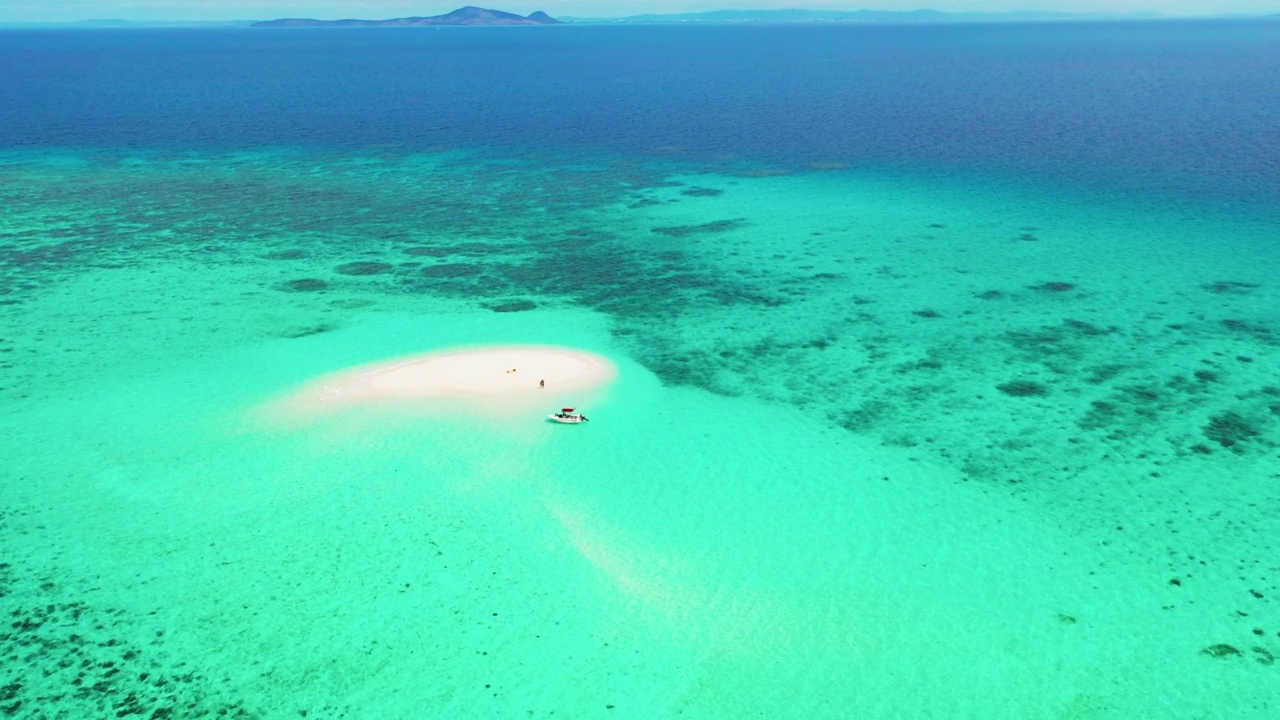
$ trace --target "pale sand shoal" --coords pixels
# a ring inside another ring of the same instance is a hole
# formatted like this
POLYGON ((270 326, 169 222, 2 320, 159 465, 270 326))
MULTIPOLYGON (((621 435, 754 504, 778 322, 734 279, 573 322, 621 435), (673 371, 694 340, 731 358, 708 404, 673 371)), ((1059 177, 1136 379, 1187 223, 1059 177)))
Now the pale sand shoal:
POLYGON ((310 382, 273 405, 277 411, 296 416, 321 414, 356 405, 383 403, 425 411, 469 409, 488 414, 522 410, 540 403, 553 410, 576 401, 581 393, 604 386, 616 377, 616 366, 605 357, 574 349, 550 346, 499 346, 440 351, 382 362, 327 375, 310 382))

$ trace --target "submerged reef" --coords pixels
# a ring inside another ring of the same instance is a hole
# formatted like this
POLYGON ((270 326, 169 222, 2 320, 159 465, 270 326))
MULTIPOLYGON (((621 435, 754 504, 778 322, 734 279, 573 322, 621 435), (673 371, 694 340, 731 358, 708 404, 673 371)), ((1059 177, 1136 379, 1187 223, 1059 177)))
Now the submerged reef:
POLYGON ((537 309, 537 303, 530 300, 515 300, 508 302, 489 306, 489 309, 499 313, 504 313, 525 312, 537 309))
POLYGON ((359 276, 378 275, 390 272, 395 268, 390 264, 382 262, 353 262, 340 265, 334 268, 334 272, 342 275, 359 276))
POLYGON ((1023 397, 1044 396, 1049 394, 1048 388, 1044 385, 1038 382, 1023 380, 1016 380, 998 385, 997 389, 1003 393, 1015 397, 1023 397))
POLYGON ((721 220, 695 225, 663 226, 650 228, 653 233, 670 237, 686 237, 704 234, 711 234, 722 233, 738 229, 745 226, 745 222, 741 219, 731 219, 729 220, 721 220))
POLYGON ((1059 293, 1069 291, 1077 286, 1073 283, 1059 281, 1046 282, 1030 287, 1030 289, 1047 293, 1059 293))
POLYGON ((329 286, 328 282, 320 279, 312 278, 302 278, 289 281, 285 283, 285 289, 294 292, 314 292, 326 290, 329 286))
POLYGON ((1253 290, 1261 286, 1257 283, 1228 280, 1220 280, 1201 285, 1201 288, 1209 292, 1217 294, 1232 294, 1247 295, 1253 290))
POLYGON ((31 538, 30 527, 41 523, 39 513, 29 508, 5 508, 0 512, 0 613, 7 620, 0 636, 0 713, 10 717, 109 718, 257 718, 262 714, 223 692, 221 681, 170 652, 167 629, 155 610, 149 614, 98 602, 92 586, 64 584, 58 569, 47 564, 35 565, 15 541, 31 538))

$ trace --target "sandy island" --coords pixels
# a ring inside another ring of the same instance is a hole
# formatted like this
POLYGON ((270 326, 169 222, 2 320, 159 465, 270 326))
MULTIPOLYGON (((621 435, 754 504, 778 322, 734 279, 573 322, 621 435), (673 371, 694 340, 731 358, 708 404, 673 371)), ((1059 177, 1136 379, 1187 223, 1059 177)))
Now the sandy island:
POLYGON ((477 411, 485 414, 521 412, 533 406, 544 406, 550 411, 577 402, 583 392, 604 386, 616 376, 616 368, 606 357, 568 348, 545 346, 502 346, 441 351, 372 364, 318 378, 273 405, 275 411, 296 417, 323 414, 355 405, 390 403, 424 411, 477 411))

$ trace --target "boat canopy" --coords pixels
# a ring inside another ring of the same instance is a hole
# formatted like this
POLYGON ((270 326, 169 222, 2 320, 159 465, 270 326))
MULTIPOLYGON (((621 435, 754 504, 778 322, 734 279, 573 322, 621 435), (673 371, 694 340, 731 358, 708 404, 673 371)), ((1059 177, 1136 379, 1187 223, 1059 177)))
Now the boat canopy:
POLYGON ((562 408, 562 412, 565 413, 570 413, 574 412, 574 408, 562 408))

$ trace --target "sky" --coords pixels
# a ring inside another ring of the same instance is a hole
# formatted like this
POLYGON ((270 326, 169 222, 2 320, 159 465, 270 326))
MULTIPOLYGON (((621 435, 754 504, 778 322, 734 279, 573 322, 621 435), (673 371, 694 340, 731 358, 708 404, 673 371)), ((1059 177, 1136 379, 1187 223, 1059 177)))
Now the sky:
POLYGON ((721 9, 805 8, 847 10, 911 10, 924 8, 947 11, 992 11, 1047 10, 1074 12, 1110 12, 1151 11, 1174 15, 1255 14, 1280 13, 1280 0, 863 0, 621 0, 604 2, 585 0, 323 0, 0 0, 0 22, 53 22, 113 18, 141 21, 154 20, 219 20, 300 17, 328 19, 347 18, 379 19, 443 14, 468 3, 524 15, 540 9, 554 16, 611 17, 646 13, 692 12, 721 9))

